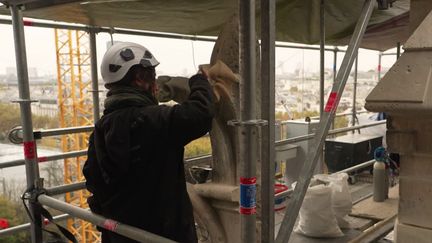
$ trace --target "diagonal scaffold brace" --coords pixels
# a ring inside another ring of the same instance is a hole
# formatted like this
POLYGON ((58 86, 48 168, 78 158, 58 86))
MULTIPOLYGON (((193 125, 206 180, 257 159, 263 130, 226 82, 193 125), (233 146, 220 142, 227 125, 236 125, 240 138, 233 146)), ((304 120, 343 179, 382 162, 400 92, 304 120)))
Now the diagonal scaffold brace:
POLYGON ((333 86, 322 115, 319 128, 314 139, 312 148, 308 151, 305 163, 300 172, 300 176, 292 196, 290 200, 278 234, 276 238, 276 243, 284 243, 288 242, 299 212, 301 206, 319 157, 321 148, 329 130, 331 124, 335 116, 336 111, 350 72, 357 55, 358 48, 365 32, 373 10, 377 0, 366 0, 350 41, 347 51, 342 62, 340 70, 337 75, 335 84, 333 86))

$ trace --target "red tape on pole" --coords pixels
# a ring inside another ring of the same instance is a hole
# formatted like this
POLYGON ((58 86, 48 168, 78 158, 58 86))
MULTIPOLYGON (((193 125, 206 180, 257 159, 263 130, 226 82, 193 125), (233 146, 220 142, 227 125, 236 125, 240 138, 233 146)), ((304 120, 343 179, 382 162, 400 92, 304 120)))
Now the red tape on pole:
POLYGON ((35 159, 36 157, 36 150, 35 141, 28 141, 23 143, 24 145, 24 155, 26 159, 35 159))
POLYGON ((24 27, 25 26, 33 26, 33 22, 29 20, 23 20, 24 27))
POLYGON ((256 184, 256 177, 248 178, 240 177, 240 183, 243 184, 249 185, 254 184, 256 184))
POLYGON ((331 92, 324 110, 326 112, 331 112, 335 110, 336 109, 338 96, 337 92, 331 92))
POLYGON ((240 214, 250 215, 255 214, 256 214, 256 177, 252 177, 248 178, 241 177, 240 180, 240 208, 239 210, 240 214))
POLYGON ((114 232, 116 229, 119 223, 113 220, 112 220, 109 219, 105 220, 103 224, 103 228, 105 228, 106 229, 114 232))
POLYGON ((252 208, 246 208, 240 207, 240 214, 251 215, 256 214, 256 207, 252 208))

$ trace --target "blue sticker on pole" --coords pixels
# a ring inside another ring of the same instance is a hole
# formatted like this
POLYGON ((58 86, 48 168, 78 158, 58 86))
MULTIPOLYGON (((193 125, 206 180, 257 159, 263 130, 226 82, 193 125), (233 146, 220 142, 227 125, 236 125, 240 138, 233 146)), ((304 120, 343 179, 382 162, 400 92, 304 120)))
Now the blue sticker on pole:
POLYGON ((243 214, 255 214, 256 212, 256 177, 248 178, 242 178, 241 176, 240 181, 240 213, 243 214))

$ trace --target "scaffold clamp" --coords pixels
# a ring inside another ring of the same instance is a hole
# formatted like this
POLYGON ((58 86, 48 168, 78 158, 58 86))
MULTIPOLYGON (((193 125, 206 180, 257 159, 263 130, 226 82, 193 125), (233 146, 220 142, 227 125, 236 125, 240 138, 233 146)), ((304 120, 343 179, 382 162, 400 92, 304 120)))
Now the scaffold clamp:
POLYGON ((230 126, 241 126, 239 127, 252 126, 259 127, 268 125, 268 121, 266 120, 258 119, 255 119, 251 120, 242 121, 236 120, 231 120, 226 123, 230 126))
POLYGON ((39 100, 25 99, 16 99, 18 100, 13 100, 10 102, 15 103, 20 103, 18 104, 25 103, 32 103, 39 102, 39 100))

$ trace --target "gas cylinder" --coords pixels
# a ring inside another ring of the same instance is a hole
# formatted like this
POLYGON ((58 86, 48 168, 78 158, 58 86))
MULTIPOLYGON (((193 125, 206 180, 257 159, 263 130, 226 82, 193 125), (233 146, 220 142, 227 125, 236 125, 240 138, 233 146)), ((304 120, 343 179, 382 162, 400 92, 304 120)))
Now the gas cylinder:
POLYGON ((381 202, 388 198, 388 192, 389 182, 385 163, 381 161, 377 161, 374 163, 373 170, 373 200, 377 202, 381 202))

